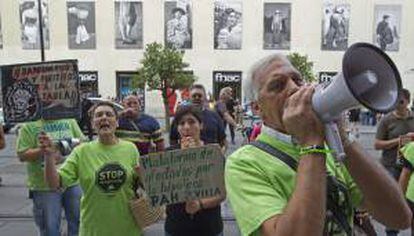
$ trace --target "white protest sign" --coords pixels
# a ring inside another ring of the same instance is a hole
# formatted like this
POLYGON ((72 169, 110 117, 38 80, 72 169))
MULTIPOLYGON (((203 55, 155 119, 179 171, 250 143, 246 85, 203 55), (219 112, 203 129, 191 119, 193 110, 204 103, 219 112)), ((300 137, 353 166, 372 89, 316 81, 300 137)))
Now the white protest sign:
POLYGON ((181 150, 182 149, 150 154, 140 158, 140 172, 142 180, 152 206, 158 206, 172 204, 185 201, 210 197, 217 196, 224 193, 224 158, 217 143, 200 147, 181 150))

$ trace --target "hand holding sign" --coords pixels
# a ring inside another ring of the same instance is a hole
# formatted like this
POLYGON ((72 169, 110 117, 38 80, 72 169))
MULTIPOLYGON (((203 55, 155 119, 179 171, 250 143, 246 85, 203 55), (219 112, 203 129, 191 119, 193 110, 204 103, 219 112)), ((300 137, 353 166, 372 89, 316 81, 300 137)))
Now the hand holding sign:
POLYGON ((188 214, 192 215, 196 214, 200 209, 201 211, 201 207, 200 202, 199 200, 194 200, 190 201, 187 201, 185 205, 185 210, 188 214))

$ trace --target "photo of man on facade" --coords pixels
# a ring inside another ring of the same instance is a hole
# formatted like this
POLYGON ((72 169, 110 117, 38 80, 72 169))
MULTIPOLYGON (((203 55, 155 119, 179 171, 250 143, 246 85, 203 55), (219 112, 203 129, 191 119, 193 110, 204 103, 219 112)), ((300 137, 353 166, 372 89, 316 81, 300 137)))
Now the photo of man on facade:
POLYGON ((96 49, 95 21, 95 2, 67 2, 68 24, 68 35, 69 49, 96 49))
MULTIPOLYGON (((21 27, 21 40, 23 49, 40 49, 40 35, 38 1, 36 0, 24 0, 20 1, 19 12, 21 27)), ((49 33, 48 10, 48 4, 46 0, 41 0, 42 10, 42 22, 43 32, 44 46, 47 50, 49 47, 49 33)))
POLYGON ((375 22, 374 29, 374 44, 378 45, 382 50, 393 51, 399 51, 399 43, 400 39, 399 34, 400 30, 401 10, 401 5, 376 5, 374 15, 375 22))
POLYGON ((263 49, 290 49, 290 32, 291 24, 290 26, 291 10, 291 3, 264 3, 264 40, 263 49))
POLYGON ((235 1, 217 0, 214 4, 214 49, 241 49, 242 39, 242 1, 235 1))
POLYGON ((115 2, 115 44, 117 49, 143 48, 143 35, 142 31, 143 27, 142 14, 142 2, 121 1, 119 2, 115 2))
POLYGON ((340 50, 338 51, 346 50, 348 46, 349 23, 350 17, 350 4, 334 4, 326 0, 323 7, 322 30, 322 42, 321 46, 322 50, 340 50))
POLYGON ((178 1, 165 1, 165 44, 178 49, 192 49, 192 23, 191 2, 188 0, 182 0, 178 1))

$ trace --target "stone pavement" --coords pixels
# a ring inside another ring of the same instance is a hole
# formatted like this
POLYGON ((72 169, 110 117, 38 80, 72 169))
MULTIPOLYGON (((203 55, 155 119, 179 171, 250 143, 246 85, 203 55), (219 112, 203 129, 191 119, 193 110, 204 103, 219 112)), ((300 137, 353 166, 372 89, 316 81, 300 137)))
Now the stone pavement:
MULTIPOLYGON (((24 164, 19 162, 15 154, 15 134, 6 134, 7 149, 0 151, 0 175, 3 179, 3 186, 0 187, 0 236, 10 236, 33 235, 37 235, 31 212, 32 206, 31 200, 27 196, 27 190, 25 186, 26 174, 24 164)), ((375 135, 375 127, 359 126, 359 140, 367 150, 375 157, 379 157, 379 153, 373 149, 372 142, 375 135)), ((237 225, 231 212, 228 202, 222 203, 222 213, 224 220, 224 235, 240 235, 238 229, 237 225)), ((158 223, 146 229, 145 235, 156 236, 163 235, 163 222, 158 223)), ((236 145, 231 145, 228 152, 231 153, 239 146, 242 141, 242 137, 239 133, 236 138, 236 145)), ((374 223, 375 227, 379 235, 385 235, 382 224, 374 223)), ((407 230, 399 234, 408 236, 411 233, 407 230)))

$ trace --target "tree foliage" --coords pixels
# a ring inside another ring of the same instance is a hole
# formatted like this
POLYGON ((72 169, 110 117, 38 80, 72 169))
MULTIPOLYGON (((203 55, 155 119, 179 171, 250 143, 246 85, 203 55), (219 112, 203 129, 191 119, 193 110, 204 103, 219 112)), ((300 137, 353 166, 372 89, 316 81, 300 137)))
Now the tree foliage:
POLYGON ((161 91, 165 110, 166 128, 169 132, 170 125, 169 118, 170 116, 168 106, 168 95, 174 94, 175 90, 189 87, 196 79, 194 75, 184 70, 189 65, 183 62, 184 51, 183 53, 173 48, 165 47, 161 44, 155 42, 146 45, 144 57, 141 61, 142 67, 139 69, 137 74, 134 78, 133 86, 143 88, 146 86, 148 90, 157 90, 161 91), (167 92, 168 88, 172 91, 167 92))
POLYGON ((300 72, 304 80, 308 82, 312 82, 316 81, 316 77, 313 73, 313 62, 309 61, 307 55, 302 55, 298 53, 294 52, 296 53, 291 53, 287 56, 290 61, 295 68, 300 72))

